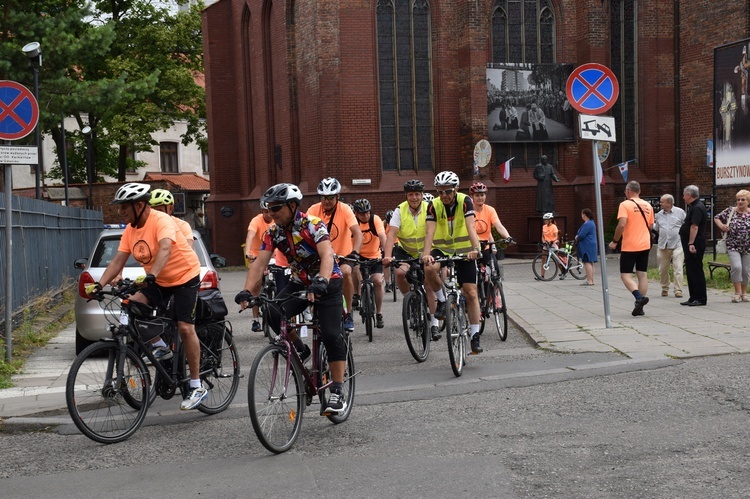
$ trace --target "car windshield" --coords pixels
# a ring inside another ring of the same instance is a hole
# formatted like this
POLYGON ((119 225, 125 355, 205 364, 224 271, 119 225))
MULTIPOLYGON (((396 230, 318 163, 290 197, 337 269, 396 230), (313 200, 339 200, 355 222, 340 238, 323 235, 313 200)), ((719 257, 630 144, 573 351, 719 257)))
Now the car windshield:
MULTIPOLYGON (((120 233, 114 235, 101 238, 90 263, 90 267, 97 268, 106 267, 111 261, 117 253, 120 241, 120 233)), ((196 240, 196 253, 199 259, 201 267, 206 267, 206 261, 204 252, 199 250, 197 246, 198 242, 196 240)), ((135 260, 131 253, 124 267, 140 267, 140 264, 135 260)))

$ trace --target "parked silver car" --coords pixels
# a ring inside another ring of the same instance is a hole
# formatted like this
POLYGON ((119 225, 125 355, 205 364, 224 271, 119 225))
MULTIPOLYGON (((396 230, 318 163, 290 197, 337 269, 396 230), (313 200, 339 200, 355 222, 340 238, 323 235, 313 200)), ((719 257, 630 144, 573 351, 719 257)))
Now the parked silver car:
MULTIPOLYGON (((125 225, 105 225, 105 229, 101 232, 89 258, 82 258, 75 261, 74 266, 82 271, 78 278, 78 290, 75 303, 76 339, 76 350, 77 354, 93 342, 111 336, 107 328, 108 323, 99 302, 93 300, 89 301, 85 293, 85 286, 99 281, 106 267, 117 253, 121 236, 124 230, 125 225)), ((194 248, 201 265, 200 275, 201 281, 199 290, 218 289, 220 280, 216 269, 226 266, 225 259, 217 255, 209 255, 199 233, 193 230, 194 242, 194 248)), ((133 279, 144 274, 143 268, 134 259, 131 255, 127 261, 122 273, 123 278, 133 279)))

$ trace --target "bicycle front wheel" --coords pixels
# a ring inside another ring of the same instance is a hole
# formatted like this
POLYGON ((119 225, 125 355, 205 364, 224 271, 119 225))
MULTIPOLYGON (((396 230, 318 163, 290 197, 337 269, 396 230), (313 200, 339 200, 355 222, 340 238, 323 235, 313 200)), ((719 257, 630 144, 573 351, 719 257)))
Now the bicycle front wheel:
POLYGON ((461 323, 461 311, 454 295, 449 295, 447 299, 445 325, 446 336, 448 343, 448 350, 452 371, 456 377, 461 376, 464 365, 465 355, 465 336, 463 333, 463 327, 461 323))
POLYGON ((230 331, 225 322, 211 323, 199 327, 197 331, 201 349, 200 376, 204 386, 208 389, 208 397, 196 408, 201 412, 208 414, 216 414, 223 411, 230 405, 236 394, 239 385, 240 375, 240 368, 237 351, 230 331))
POLYGON ((290 449, 298 437, 300 431, 305 401, 304 381, 296 365, 288 359, 286 349, 279 345, 273 344, 267 346, 257 354, 251 368, 248 385, 248 407, 253 428, 262 445, 271 452, 281 453, 290 449))
POLYGON ((78 355, 71 366, 66 383, 66 402, 69 413, 74 423, 83 434, 95 441, 107 444, 120 442, 130 437, 142 424, 149 406, 150 377, 142 360, 130 347, 126 347, 124 361, 120 361, 120 344, 110 341, 100 341, 89 346, 78 355), (117 383, 118 372, 122 372, 122 381, 117 383))
POLYGON ((576 256, 570 255, 568 264, 569 268, 568 273, 578 280, 583 280, 585 277, 585 270, 583 264, 576 256))
POLYGON ((532 266, 534 274, 539 280, 546 281, 551 281, 557 276, 558 270, 556 262, 546 253, 541 253, 535 257, 532 263, 532 266))
POLYGON ((404 298, 402 308, 402 319, 404 332, 407 345, 410 352, 414 359, 418 362, 423 362, 428 358, 431 340, 430 335, 430 324, 427 307, 422 298, 419 294, 413 291, 409 291, 404 298))
POLYGON ((508 332, 507 315, 507 310, 504 293, 502 282, 499 280, 494 282, 491 288, 492 290, 492 297, 491 310, 500 341, 506 341, 508 332))
MULTIPOLYGON (((344 339, 346 347, 346 367, 344 375, 344 381, 342 393, 347 403, 347 407, 343 413, 326 415, 332 423, 338 424, 347 420, 351 412, 354 401, 356 382, 354 366, 351 335, 344 332, 344 339)), ((326 349, 322 341, 319 346, 319 363, 321 375, 320 380, 322 385, 332 380, 326 349)), ((320 399, 322 405, 327 399, 324 392, 320 392, 320 399)))
POLYGON ((374 316, 375 312, 373 292, 371 284, 364 284, 361 289, 361 300, 360 302, 361 312, 365 326, 366 334, 370 343, 373 338, 374 316))

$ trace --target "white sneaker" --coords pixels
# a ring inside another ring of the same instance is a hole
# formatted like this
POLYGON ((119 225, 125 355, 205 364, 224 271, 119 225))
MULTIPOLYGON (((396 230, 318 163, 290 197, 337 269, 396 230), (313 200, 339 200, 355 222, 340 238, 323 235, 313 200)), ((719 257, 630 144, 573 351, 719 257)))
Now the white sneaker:
POLYGON ((197 388, 192 388, 189 393, 187 398, 184 399, 181 404, 181 410, 190 410, 195 408, 199 406, 202 402, 208 395, 208 390, 201 386, 197 388))

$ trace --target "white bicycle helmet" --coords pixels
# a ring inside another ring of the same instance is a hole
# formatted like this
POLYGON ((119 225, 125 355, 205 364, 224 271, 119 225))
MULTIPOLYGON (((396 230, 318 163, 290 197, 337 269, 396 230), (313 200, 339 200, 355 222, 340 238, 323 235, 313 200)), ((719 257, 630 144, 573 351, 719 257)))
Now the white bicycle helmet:
POLYGON ((549 213, 545 213, 542 218, 544 219, 542 220, 550 220, 554 219, 554 214, 551 212, 547 212, 549 213))
POLYGON ((329 177, 322 180, 319 184, 317 188, 317 193, 322 196, 339 194, 341 190, 341 185, 337 179, 332 177, 329 177))
POLYGON ((271 187, 265 192, 261 198, 261 202, 267 205, 273 203, 280 203, 278 202, 286 203, 292 201, 299 203, 302 201, 303 197, 301 192, 297 186, 289 183, 280 183, 271 187))
POLYGON ((441 186, 451 186, 455 188, 459 185, 459 178, 457 174, 453 172, 448 171, 438 173, 434 180, 434 184, 436 187, 441 186))
POLYGON ((423 201, 430 202, 434 199, 434 196, 430 193, 426 192, 424 193, 423 194, 423 201))
POLYGON ((129 202, 142 201, 149 201, 151 196, 150 192, 150 185, 139 183, 126 183, 119 188, 116 193, 112 204, 119 204, 129 202))

